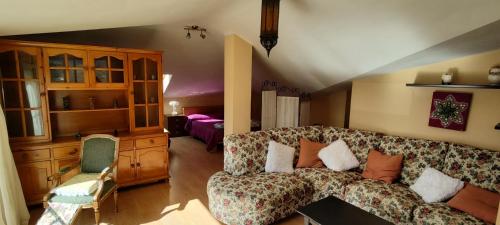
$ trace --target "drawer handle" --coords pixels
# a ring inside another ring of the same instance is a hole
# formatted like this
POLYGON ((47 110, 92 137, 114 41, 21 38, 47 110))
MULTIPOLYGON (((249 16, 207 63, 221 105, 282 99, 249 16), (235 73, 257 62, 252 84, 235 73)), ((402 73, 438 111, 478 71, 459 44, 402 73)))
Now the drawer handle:
POLYGON ((79 151, 76 149, 76 148, 72 150, 74 151, 69 152, 69 155, 73 155, 77 153, 79 151))
POLYGON ((150 139, 149 142, 152 144, 154 144, 155 140, 154 142, 154 139, 150 139))

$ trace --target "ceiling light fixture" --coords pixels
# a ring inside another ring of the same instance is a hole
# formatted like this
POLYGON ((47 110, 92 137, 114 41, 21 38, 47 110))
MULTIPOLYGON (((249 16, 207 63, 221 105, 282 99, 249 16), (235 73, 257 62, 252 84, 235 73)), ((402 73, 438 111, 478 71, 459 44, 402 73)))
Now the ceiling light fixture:
POLYGON ((196 25, 191 25, 193 26, 185 26, 184 29, 185 30, 187 31, 186 38, 186 39, 190 39, 191 37, 190 31, 199 31, 200 33, 200 37, 203 39, 207 38, 206 37, 207 29, 196 25))
POLYGON ((262 46, 266 49, 268 57, 272 48, 277 44, 278 34, 279 14, 280 0, 262 0, 261 22, 261 26, 260 41, 262 46))

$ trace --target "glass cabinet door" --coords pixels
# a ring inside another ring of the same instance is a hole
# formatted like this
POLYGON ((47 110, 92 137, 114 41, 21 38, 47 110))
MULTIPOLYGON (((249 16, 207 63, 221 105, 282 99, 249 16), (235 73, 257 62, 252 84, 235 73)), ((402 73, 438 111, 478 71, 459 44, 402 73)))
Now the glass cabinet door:
POLYGON ((92 87, 105 88, 126 88, 128 85, 128 81, 126 65, 126 53, 104 52, 91 51, 89 53, 89 57, 91 69, 91 77, 90 81, 92 87))
POLYGON ((0 47, 0 92, 1 96, 0 101, 5 114, 9 137, 13 140, 25 141, 34 140, 49 140, 47 120, 45 113, 46 104, 41 67, 41 52, 39 48, 19 47, 0 47))
POLYGON ((130 103, 133 107, 131 115, 132 130, 138 130, 152 128, 158 128, 162 127, 162 115, 161 105, 162 101, 161 82, 159 82, 159 77, 161 77, 161 55, 128 54, 131 75, 132 85, 130 85, 131 92, 130 103))
POLYGON ((45 48, 44 51, 44 56, 47 86, 49 89, 56 88, 80 88, 89 87, 89 81, 87 73, 87 52, 80 50, 45 48))

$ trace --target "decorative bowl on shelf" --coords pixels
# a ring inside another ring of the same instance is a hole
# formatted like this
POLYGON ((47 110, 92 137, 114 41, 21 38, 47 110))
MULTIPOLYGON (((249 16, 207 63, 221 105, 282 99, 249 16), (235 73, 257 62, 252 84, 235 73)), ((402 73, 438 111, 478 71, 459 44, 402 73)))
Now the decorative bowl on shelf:
POLYGON ((442 85, 443 84, 447 85, 452 83, 453 75, 453 73, 447 72, 445 73, 443 73, 441 77, 442 81, 442 85))
POLYGON ((489 71, 488 80, 492 85, 496 85, 500 84, 500 67, 498 66, 494 67, 492 67, 489 71))

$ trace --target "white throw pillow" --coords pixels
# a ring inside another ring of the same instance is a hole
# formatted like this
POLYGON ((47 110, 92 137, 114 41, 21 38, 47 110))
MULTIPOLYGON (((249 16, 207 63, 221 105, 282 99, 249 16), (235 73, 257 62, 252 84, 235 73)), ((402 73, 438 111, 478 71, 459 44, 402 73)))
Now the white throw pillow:
POLYGON ((458 179, 452 178, 441 172, 437 170, 430 167, 427 167, 416 181, 410 188, 423 198, 423 200, 427 203, 441 202, 442 201, 452 197, 460 190, 464 187, 464 182, 458 179))
POLYGON ((279 172, 292 173, 294 172, 293 167, 293 162, 295 149, 286 145, 284 145, 274 141, 270 141, 269 143, 265 169, 266 172, 279 172))
POLYGON ((343 140, 339 139, 340 140, 335 141, 326 147, 321 150, 318 154, 318 156, 329 169, 336 171, 343 171, 358 167, 359 166, 359 162, 355 156, 351 151, 347 145, 343 140))

